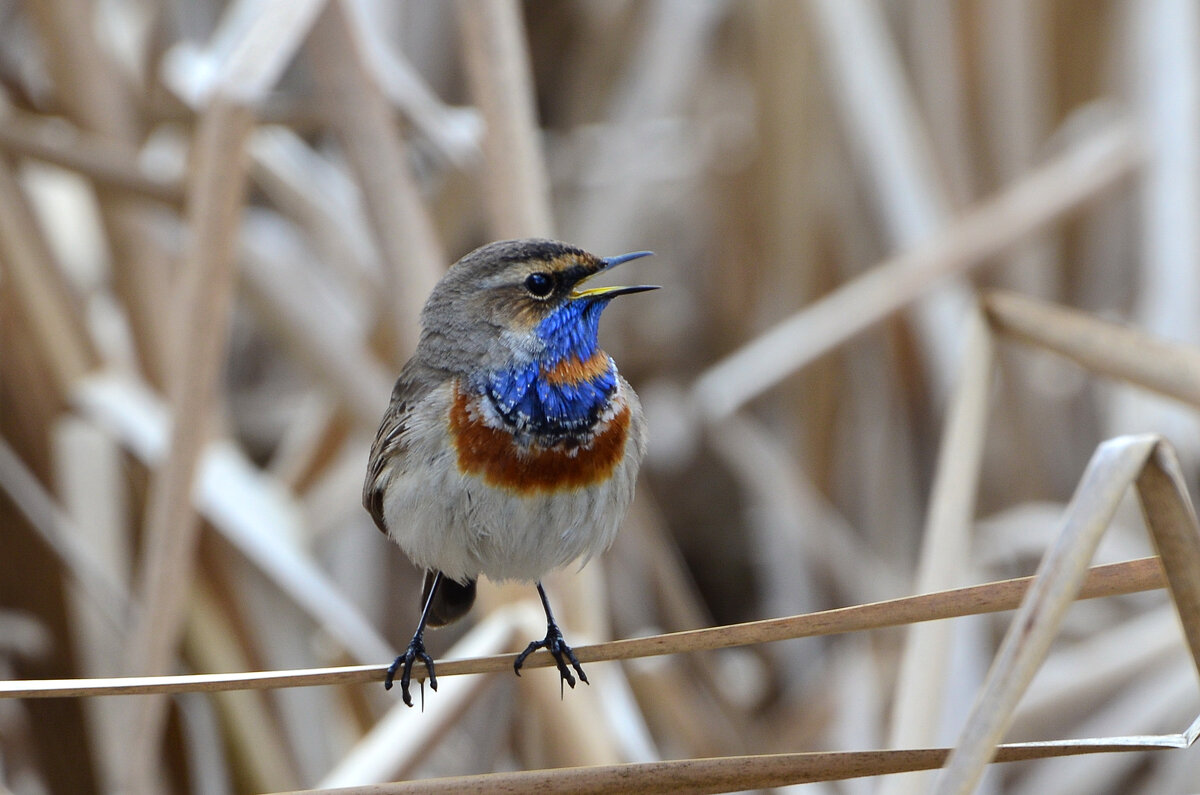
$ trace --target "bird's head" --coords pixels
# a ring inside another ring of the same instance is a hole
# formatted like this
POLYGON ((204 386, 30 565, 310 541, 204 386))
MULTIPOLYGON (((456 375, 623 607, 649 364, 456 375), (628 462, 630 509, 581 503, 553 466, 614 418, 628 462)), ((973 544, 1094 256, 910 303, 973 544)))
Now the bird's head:
POLYGON ((585 359, 596 351, 599 316, 614 297, 655 289, 651 285, 586 287, 588 279, 630 260, 648 256, 652 252, 637 252, 603 259, 566 243, 540 239, 498 241, 473 251, 454 264, 434 290, 424 310, 422 346, 453 370, 457 364, 498 369, 516 360, 552 362, 570 357, 585 359))

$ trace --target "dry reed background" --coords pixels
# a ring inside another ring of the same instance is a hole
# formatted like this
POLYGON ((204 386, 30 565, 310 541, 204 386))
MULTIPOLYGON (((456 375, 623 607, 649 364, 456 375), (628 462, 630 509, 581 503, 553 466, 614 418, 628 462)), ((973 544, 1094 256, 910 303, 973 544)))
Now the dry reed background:
MULTIPOLYGON (((1200 709, 1200 540, 1189 504, 1200 454, 1200 10, 1195 2, 1026 0, 509 2, 35 0, 0 4, 0 670, 14 681, 359 666, 310 677, 324 686, 229 690, 208 680, 174 680, 179 695, 0 699, 0 792, 252 792, 581 766, 589 770, 527 774, 568 790, 744 789, 787 785, 812 793, 969 792, 996 742, 1091 738, 1099 755, 991 765, 977 792, 1195 793, 1200 771, 1197 749, 1137 750, 1192 742, 1200 709), (943 592, 861 610, 585 649, 593 685, 560 696, 552 673, 506 674, 511 652, 538 631, 526 588, 489 587, 468 625, 430 636, 437 657, 485 659, 443 666, 442 689, 409 711, 376 683, 415 621, 418 574, 374 529, 357 501, 368 445, 430 285, 455 257, 490 239, 534 234, 558 236, 605 255, 649 247, 659 255, 630 268, 668 289, 611 309, 602 339, 645 400, 653 439, 637 502, 615 547, 603 560, 551 582, 569 638, 584 644, 943 592), (1082 587, 1093 599, 1067 609, 1102 531, 1098 564, 1161 553, 1174 602, 1154 562, 1096 571, 1082 587), (1021 583, 950 590, 1032 573, 1049 548, 1044 577, 1014 625, 1021 583), (731 756, 690 767, 616 764, 731 756), (946 772, 834 779, 940 766, 953 746, 946 772), (899 756, 795 753, 917 748, 899 756)), ((1000 759, 1028 759, 1072 750, 1039 745, 1003 748, 1000 759)), ((531 787, 519 774, 443 786, 531 787)))

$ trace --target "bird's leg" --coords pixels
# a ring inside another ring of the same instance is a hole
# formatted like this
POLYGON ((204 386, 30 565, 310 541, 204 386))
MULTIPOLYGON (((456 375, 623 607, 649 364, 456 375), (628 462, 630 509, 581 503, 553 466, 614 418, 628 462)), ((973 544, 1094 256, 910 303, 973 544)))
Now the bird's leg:
POLYGON ((396 672, 402 667, 400 682, 402 698, 405 704, 411 707, 413 703, 410 693, 411 672, 415 660, 420 659, 426 668, 431 689, 437 691, 437 683, 432 659, 426 651, 423 641, 423 635, 434 598, 444 574, 439 570, 435 575, 416 630, 405 652, 394 660, 387 671, 384 683, 385 689, 391 689, 396 672))
POLYGON ((514 662, 514 670, 518 676, 525 660, 531 653, 540 648, 546 649, 554 658, 562 681, 574 689, 576 683, 575 679, 567 665, 568 660, 582 682, 589 683, 587 677, 570 646, 566 642, 554 618, 544 589, 540 581, 536 584, 547 618, 547 633, 545 639, 532 641, 514 662))

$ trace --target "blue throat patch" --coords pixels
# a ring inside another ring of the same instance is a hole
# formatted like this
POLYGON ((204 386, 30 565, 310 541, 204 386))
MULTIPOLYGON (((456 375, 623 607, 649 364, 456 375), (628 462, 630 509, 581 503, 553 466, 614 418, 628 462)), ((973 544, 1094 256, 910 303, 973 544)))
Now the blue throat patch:
POLYGON ((506 421, 522 431, 538 434, 561 435, 585 431, 597 421, 616 389, 616 369, 611 363, 600 375, 573 383, 549 383, 545 373, 568 358, 586 362, 598 351, 598 321, 607 301, 603 300, 575 300, 567 303, 540 323, 533 332, 547 345, 541 357, 524 365, 503 369, 487 375, 483 390, 506 421))

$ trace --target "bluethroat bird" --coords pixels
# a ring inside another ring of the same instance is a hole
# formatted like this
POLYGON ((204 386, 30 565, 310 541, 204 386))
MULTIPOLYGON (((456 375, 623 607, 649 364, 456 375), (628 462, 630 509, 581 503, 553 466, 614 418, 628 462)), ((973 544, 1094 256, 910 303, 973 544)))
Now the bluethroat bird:
POLYGON ((454 264, 435 287, 422 312, 422 330, 415 353, 401 371, 371 450, 362 501, 377 525, 425 572, 420 621, 407 649, 389 667, 384 686, 389 689, 398 670, 404 703, 413 706, 409 691, 413 662, 423 662, 431 688, 436 689, 434 665, 423 644, 424 629, 454 622, 471 608, 478 578, 534 582, 547 616, 547 636, 532 642, 513 662, 517 675, 529 654, 542 647, 554 657, 562 682, 576 686, 570 665, 585 684, 588 679, 556 623, 540 579, 549 571, 604 551, 611 543, 631 501, 646 442, 645 422, 638 398, 596 339, 601 314, 612 298, 657 288, 647 285, 585 288, 587 279, 651 251, 602 259, 568 244, 539 238, 496 242, 473 251, 454 264))

